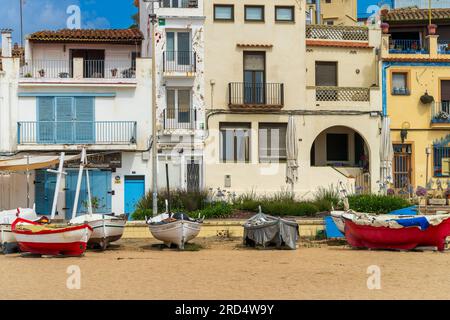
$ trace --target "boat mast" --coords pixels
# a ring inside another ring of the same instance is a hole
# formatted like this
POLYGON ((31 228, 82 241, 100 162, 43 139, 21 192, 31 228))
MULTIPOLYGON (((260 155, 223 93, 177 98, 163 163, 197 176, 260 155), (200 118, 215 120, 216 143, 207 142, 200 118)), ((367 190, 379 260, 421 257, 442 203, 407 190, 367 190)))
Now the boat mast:
POLYGON ((92 215, 93 213, 92 203, 91 192, 90 186, 89 173, 88 169, 86 167, 86 179, 87 183, 88 201, 88 211, 89 215, 92 215))
POLYGON ((54 197, 52 207, 51 216, 51 220, 55 219, 57 207, 57 201, 58 199, 62 176, 66 174, 67 173, 63 172, 64 166, 65 153, 63 151, 60 156, 59 165, 59 166, 57 171, 49 169, 47 170, 48 172, 57 174, 56 187, 55 185, 54 197))
POLYGON ((82 150, 78 177, 76 189, 74 202, 72 214, 72 219, 76 218, 78 208, 78 204, 81 186, 83 176, 83 172, 86 160, 86 150, 84 147, 82 150))

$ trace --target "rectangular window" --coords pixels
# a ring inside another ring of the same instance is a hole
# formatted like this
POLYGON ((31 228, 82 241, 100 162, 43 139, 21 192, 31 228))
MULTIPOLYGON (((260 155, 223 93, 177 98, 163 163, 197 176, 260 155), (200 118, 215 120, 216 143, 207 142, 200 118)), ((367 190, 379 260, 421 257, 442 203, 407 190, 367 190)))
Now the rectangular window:
POLYGON ((393 72, 392 75, 392 83, 391 81, 392 89, 392 94, 395 95, 409 95, 410 92, 408 86, 408 73, 406 72, 393 72))
POLYGON ((326 134, 327 144, 327 161, 341 161, 345 162, 349 160, 348 157, 349 153, 348 150, 348 134, 326 134))
POLYGON ((245 8, 245 21, 252 21, 263 22, 264 20, 264 6, 258 6, 250 5, 246 5, 245 8))
POLYGON ((436 177, 449 177, 450 175, 450 146, 448 145, 441 144, 439 145, 434 145, 433 150, 434 175, 436 177))
POLYGON ((337 62, 316 61, 315 66, 315 80, 316 86, 337 86, 338 84, 337 73, 337 62))
POLYGON ((251 127, 251 123, 220 123, 220 160, 225 163, 250 162, 250 149, 251 127))
POLYGON ((193 2, 195 1, 189 0, 163 0, 162 3, 162 7, 167 8, 184 8, 197 7, 197 4, 193 2))
POLYGON ((234 5, 219 5, 215 4, 214 7, 214 20, 219 21, 234 21, 234 5))
POLYGON ((294 22, 295 20, 295 13, 294 6, 275 6, 275 21, 280 22, 294 22))
POLYGON ((259 123, 259 161, 262 163, 271 163, 286 162, 287 158, 286 147, 286 139, 287 123, 259 123))

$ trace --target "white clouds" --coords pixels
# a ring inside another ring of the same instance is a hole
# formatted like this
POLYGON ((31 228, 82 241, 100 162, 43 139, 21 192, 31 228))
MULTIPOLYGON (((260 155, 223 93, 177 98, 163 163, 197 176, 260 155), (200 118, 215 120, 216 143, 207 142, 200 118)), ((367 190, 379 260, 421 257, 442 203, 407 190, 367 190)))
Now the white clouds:
MULTIPOLYGON (((82 28, 99 29, 110 28, 111 24, 107 18, 97 14, 96 10, 83 10, 83 5, 87 5, 92 6, 96 4, 96 0, 28 0, 23 8, 24 35, 40 30, 48 30, 65 28, 68 16, 66 13, 67 7, 71 5, 79 5, 81 9, 82 28)), ((0 28, 12 28, 14 31, 13 37, 15 42, 20 42, 20 23, 19 0, 1 0, 3 6, 7 10, 0 10, 0 28)))

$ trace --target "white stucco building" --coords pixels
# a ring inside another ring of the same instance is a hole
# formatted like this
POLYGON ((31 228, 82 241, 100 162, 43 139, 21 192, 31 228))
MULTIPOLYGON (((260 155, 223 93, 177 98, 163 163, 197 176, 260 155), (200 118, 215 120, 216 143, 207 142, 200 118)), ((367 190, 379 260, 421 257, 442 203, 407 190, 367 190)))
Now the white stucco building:
MULTIPOLYGON (((166 188, 165 164, 169 165, 170 188, 177 189, 197 190, 204 187, 204 171, 203 146, 205 122, 204 45, 204 27, 203 0, 167 0, 155 4, 155 11, 158 21, 156 25, 156 57, 157 71, 156 78, 158 138, 158 188, 166 188)), ((151 56, 151 36, 149 15, 153 12, 150 4, 140 0, 140 27, 145 36, 142 56, 151 56)))
MULTIPOLYGON (((137 202, 150 187, 151 181, 150 141, 151 137, 151 59, 140 58, 143 35, 138 29, 120 30, 66 30, 37 32, 27 37, 24 59, 12 58, 7 45, 3 44, 2 57, 3 69, 0 75, 0 105, 1 133, 0 152, 3 157, 22 157, 40 154, 78 154, 84 146, 89 154, 92 196, 98 199, 97 213, 133 214, 137 202)), ((50 214, 56 176, 43 170, 35 170, 31 177, 31 202, 36 204, 37 213, 50 214)), ((3 174, 0 178, 1 197, 0 209, 7 209, 26 205, 26 180, 23 174, 3 174)), ((58 218, 70 218, 73 203, 78 163, 66 163, 67 172, 58 201, 58 218)), ((82 210, 87 194, 84 181, 78 207, 82 210)))

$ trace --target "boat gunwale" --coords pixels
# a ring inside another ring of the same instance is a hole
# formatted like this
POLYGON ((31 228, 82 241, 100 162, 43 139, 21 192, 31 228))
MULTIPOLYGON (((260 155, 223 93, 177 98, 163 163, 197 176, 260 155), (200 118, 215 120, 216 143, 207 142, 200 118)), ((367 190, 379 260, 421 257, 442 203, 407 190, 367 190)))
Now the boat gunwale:
POLYGON ((59 228, 61 229, 47 230, 43 230, 35 232, 28 230, 20 230, 16 229, 18 223, 22 222, 27 223, 33 225, 42 226, 42 224, 24 219, 20 218, 19 218, 15 220, 11 226, 11 230, 14 234, 27 235, 42 235, 55 234, 69 232, 76 231, 84 229, 88 229, 92 232, 93 232, 93 228, 86 223, 86 224, 63 227, 59 228))

